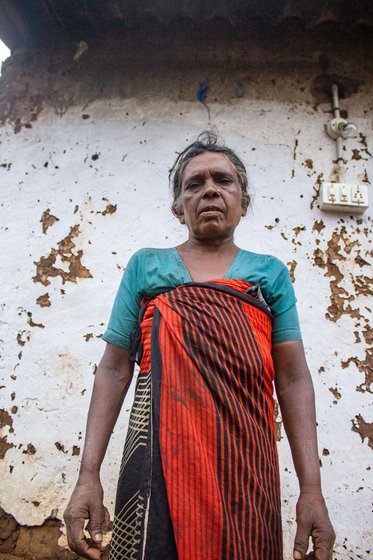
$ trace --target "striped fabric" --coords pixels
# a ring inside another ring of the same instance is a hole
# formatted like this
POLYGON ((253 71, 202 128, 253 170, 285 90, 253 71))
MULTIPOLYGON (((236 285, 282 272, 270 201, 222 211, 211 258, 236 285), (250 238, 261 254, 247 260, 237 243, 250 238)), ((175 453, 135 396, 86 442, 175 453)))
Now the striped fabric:
POLYGON ((138 416, 139 402, 138 394, 144 395, 145 379, 151 378, 151 396, 143 406, 148 412, 146 443, 137 422, 130 422, 125 457, 119 481, 111 559, 187 560, 282 560, 282 548, 278 465, 274 430, 273 397, 273 365, 271 357, 271 318, 266 306, 247 293, 250 284, 240 280, 222 280, 211 283, 186 284, 159 296, 147 304, 141 325, 142 358, 135 401, 131 416, 138 416), (128 502, 140 513, 135 524, 126 522, 125 506, 128 502), (127 540, 122 536, 118 546, 120 528, 129 525, 127 540), (129 449, 137 450, 129 456, 129 449))

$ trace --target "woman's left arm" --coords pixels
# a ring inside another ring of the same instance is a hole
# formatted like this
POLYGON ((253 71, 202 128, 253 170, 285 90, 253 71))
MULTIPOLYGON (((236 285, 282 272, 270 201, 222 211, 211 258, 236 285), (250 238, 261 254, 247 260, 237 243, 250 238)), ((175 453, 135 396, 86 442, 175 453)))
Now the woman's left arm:
POLYGON ((300 494, 297 504, 296 511, 297 530, 295 538, 293 556, 295 560, 305 559, 309 544, 309 538, 312 537, 314 557, 318 560, 332 560, 333 547, 335 536, 321 490, 320 469, 317 445, 315 403, 313 386, 311 376, 306 363, 302 341, 290 341, 273 345, 273 357, 275 369, 275 386, 284 426, 290 445, 295 469, 299 480, 300 494))

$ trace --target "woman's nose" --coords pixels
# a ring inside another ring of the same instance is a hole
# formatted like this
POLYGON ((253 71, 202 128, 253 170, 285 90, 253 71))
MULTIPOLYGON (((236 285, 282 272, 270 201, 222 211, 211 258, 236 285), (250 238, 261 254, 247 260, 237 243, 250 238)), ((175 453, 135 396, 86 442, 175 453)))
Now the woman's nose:
POLYGON ((218 196, 220 195, 220 191, 218 186, 211 180, 210 180, 206 183, 205 188, 203 194, 204 197, 213 197, 218 196))

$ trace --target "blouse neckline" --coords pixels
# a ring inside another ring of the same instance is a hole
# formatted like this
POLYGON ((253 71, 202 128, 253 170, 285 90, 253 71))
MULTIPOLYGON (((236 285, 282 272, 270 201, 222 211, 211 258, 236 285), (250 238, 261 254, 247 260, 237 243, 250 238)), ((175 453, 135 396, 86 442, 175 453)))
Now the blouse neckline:
MULTIPOLYGON (((172 250, 173 251, 177 261, 182 267, 187 278, 188 283, 189 282, 193 282, 193 280, 188 269, 185 264, 179 252, 178 252, 176 247, 173 247, 172 250)), ((242 250, 243 249, 239 248, 227 272, 221 279, 227 279, 231 278, 231 275, 237 260, 242 250)), ((213 278, 210 280, 217 280, 217 278, 213 278)))

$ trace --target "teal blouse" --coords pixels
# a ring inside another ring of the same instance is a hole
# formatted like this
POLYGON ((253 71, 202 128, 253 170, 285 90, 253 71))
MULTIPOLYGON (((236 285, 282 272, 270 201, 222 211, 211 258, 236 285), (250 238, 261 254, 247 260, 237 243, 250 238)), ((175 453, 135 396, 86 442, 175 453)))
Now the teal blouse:
MULTIPOLYGON (((103 336, 104 341, 130 351, 131 335, 137 325, 141 299, 144 295, 153 296, 193 281, 176 248, 157 249, 147 248, 138 251, 131 257, 125 270, 113 306, 108 326, 103 336)), ((272 335, 272 344, 295 340, 301 340, 301 335, 294 291, 287 267, 278 259, 272 256, 255 253, 240 249, 237 254, 225 278, 245 280, 253 284, 259 284, 263 295, 273 314, 272 335)))

